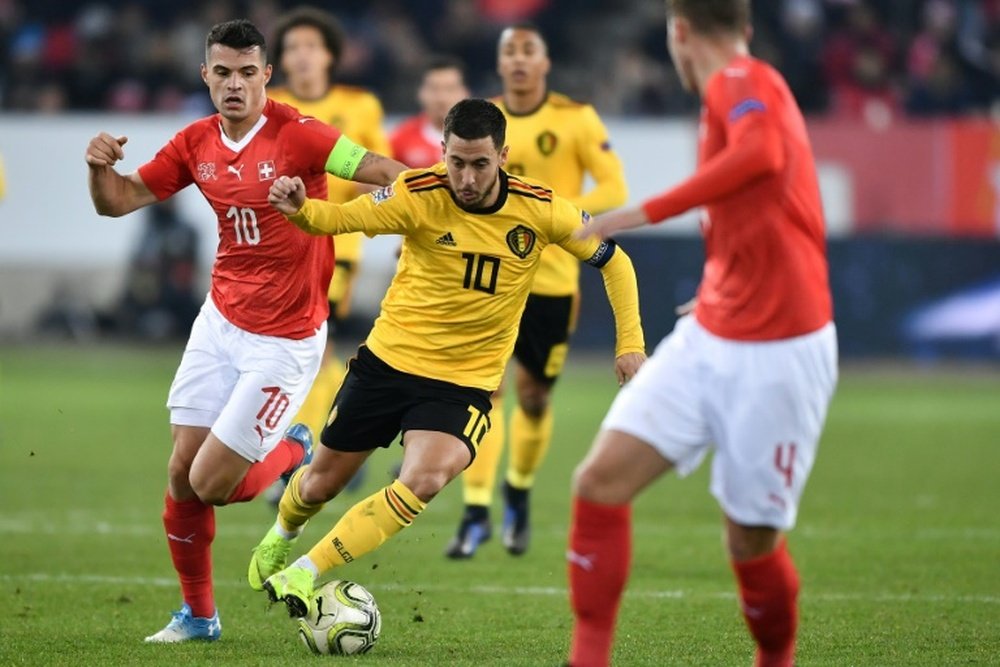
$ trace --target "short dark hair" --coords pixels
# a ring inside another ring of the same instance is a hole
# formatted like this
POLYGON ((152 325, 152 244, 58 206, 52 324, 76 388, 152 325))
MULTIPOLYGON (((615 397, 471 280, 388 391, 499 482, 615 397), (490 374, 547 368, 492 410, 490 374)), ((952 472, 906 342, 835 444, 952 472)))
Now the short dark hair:
POLYGON ((672 16, 681 16, 688 20, 696 32, 709 35, 719 33, 742 33, 750 23, 751 17, 750 0, 667 0, 667 11, 672 16))
POLYGON ((541 28, 536 24, 529 21, 522 21, 505 26, 501 31, 500 36, 502 37, 505 32, 509 30, 514 31, 516 30, 530 32, 537 35, 548 51, 548 42, 541 28))
POLYGON ((423 76, 435 71, 451 69, 457 70, 463 81, 465 80, 465 67, 463 63, 460 59, 446 55, 432 55, 426 62, 423 68, 423 76))
POLYGON ((267 63, 266 39, 253 23, 245 19, 235 19, 214 25, 210 30, 206 38, 206 60, 208 50, 216 44, 242 51, 255 47, 259 47, 262 56, 267 63))
POLYGON ((273 37, 274 60, 279 68, 284 48, 283 41, 288 32, 295 28, 302 27, 312 27, 320 33, 326 49, 334 58, 328 74, 332 77, 341 59, 345 40, 345 32, 340 22, 330 13, 312 6, 302 6, 288 13, 279 18, 273 37))
POLYGON ((459 102, 450 109, 444 121, 443 135, 446 142, 451 134, 465 140, 473 140, 491 137, 495 149, 501 149, 505 142, 506 118, 498 107, 490 101, 479 98, 469 98, 459 102))

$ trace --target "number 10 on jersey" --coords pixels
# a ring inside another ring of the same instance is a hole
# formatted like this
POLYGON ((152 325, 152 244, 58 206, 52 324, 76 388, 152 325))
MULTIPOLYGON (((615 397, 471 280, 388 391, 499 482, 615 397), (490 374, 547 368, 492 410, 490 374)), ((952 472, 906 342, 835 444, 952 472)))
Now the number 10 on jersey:
POLYGON ((227 219, 232 219, 237 244, 241 244, 256 245, 260 243, 260 231, 258 226, 257 217, 252 208, 231 206, 228 210, 226 214, 227 219))

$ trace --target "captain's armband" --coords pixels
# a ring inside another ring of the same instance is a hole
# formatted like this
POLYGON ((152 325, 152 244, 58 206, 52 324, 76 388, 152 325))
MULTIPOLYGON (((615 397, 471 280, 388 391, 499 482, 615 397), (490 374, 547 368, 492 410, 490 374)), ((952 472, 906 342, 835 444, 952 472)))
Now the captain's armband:
POLYGON ((333 175, 346 180, 352 180, 362 159, 368 152, 366 148, 355 143, 343 134, 336 142, 325 163, 325 171, 333 175))
POLYGON ((615 253, 617 246, 614 240, 608 239, 602 241, 590 258, 584 261, 589 265, 599 269, 605 266, 615 253))

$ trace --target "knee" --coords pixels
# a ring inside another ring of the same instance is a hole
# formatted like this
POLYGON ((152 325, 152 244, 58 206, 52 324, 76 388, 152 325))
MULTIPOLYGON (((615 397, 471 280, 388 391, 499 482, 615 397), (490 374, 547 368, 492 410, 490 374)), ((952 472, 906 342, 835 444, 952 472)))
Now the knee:
POLYGON ((544 415, 549 405, 549 398, 550 392, 548 387, 540 384, 533 384, 532 386, 522 389, 519 395, 519 406, 526 416, 532 419, 541 419, 544 415))
POLYGON ((435 497, 457 474, 441 469, 427 470, 405 477, 401 476, 400 481, 418 498, 425 504, 435 497))
POLYGON ((744 526, 727 519, 726 543, 729 554, 732 559, 739 562, 755 559, 766 555, 774 551, 779 545, 782 533, 778 529, 762 526, 744 526))
POLYGON ((192 498, 195 494, 193 489, 189 480, 190 474, 190 462, 185 460, 174 452, 168 460, 168 485, 171 496, 177 500, 186 500, 192 498))
POLYGON ((575 468, 572 480, 572 494, 586 500, 595 501, 604 493, 609 481, 607 477, 593 461, 586 459, 575 468))

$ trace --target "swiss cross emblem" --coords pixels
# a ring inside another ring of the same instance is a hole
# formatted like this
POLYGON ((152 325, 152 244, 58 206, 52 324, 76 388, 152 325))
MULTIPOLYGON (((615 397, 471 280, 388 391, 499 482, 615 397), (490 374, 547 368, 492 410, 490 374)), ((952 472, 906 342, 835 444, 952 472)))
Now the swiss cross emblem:
POLYGON ((215 171, 215 163, 209 162, 203 162, 198 164, 198 177, 200 181, 216 180, 217 178, 215 171))
POLYGON ((259 180, 262 181, 272 180, 276 178, 276 171, 273 160, 258 162, 258 170, 259 180))

